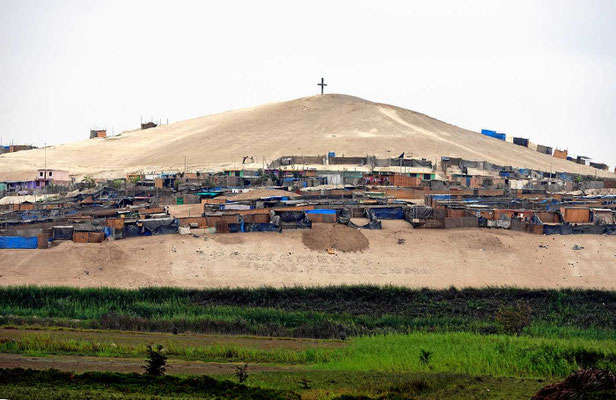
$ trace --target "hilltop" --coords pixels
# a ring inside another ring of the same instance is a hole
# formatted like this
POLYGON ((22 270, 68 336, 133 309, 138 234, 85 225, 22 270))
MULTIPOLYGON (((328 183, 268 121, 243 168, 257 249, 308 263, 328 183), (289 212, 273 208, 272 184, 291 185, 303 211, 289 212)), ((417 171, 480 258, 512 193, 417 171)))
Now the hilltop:
MULTIPOLYGON (((557 158, 455 126, 414 111, 340 94, 326 94, 216 114, 161 126, 152 129, 128 131, 113 137, 87 140, 47 148, 47 164, 49 168, 68 170, 71 174, 110 178, 121 177, 133 172, 156 172, 184 170, 185 158, 189 170, 219 170, 226 167, 239 166, 244 156, 252 156, 258 166, 284 155, 310 155, 325 154, 330 151, 345 155, 395 157, 404 151, 407 156, 437 160, 442 156, 451 156, 474 160, 485 160, 496 164, 550 171, 558 171, 601 176, 613 176, 613 174, 557 158)), ((26 176, 44 165, 44 150, 39 149, 0 155, 0 180, 15 180, 26 176)))

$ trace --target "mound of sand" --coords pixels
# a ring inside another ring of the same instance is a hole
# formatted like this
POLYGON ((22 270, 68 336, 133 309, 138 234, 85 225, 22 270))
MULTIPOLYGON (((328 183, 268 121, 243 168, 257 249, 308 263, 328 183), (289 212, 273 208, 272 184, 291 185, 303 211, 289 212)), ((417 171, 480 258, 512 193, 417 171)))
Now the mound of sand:
MULTIPOLYGON (((322 155, 332 151, 338 154, 365 156, 394 157, 403 152, 412 153, 413 157, 439 161, 441 156, 460 157, 471 160, 485 160, 495 164, 548 171, 564 171, 583 174, 614 177, 614 174, 549 156, 511 143, 494 139, 438 120, 417 112, 389 105, 376 103, 348 95, 326 94, 217 114, 148 129, 124 132, 120 135, 104 139, 86 139, 80 142, 47 147, 47 168, 67 170, 72 174, 108 178, 123 177, 126 173, 175 171, 184 170, 186 160, 189 171, 221 170, 226 167, 243 168, 243 156, 252 157, 260 162, 249 165, 258 168, 278 157, 292 155, 322 155)), ((22 179, 26 175, 32 177, 44 163, 45 155, 43 148, 0 155, 0 180, 22 179)), ((542 143, 555 146, 563 143, 542 143)))
POLYGON ((312 229, 302 233, 302 243, 311 250, 324 251, 328 249, 333 249, 344 252, 352 252, 361 251, 369 247, 369 241, 360 230, 337 224, 314 224, 312 229))
POLYGON ((255 200, 273 197, 296 197, 300 196, 295 193, 287 191, 275 189, 253 189, 228 198, 232 201, 238 201, 255 200))

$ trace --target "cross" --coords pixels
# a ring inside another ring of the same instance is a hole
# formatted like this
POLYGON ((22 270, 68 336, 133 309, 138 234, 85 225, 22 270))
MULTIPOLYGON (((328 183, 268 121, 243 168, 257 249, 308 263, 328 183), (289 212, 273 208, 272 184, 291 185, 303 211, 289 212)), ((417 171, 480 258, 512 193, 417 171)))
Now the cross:
POLYGON ((321 93, 323 96, 324 92, 324 87, 328 85, 324 83, 324 78, 321 78, 321 83, 316 84, 319 86, 321 86, 321 93))

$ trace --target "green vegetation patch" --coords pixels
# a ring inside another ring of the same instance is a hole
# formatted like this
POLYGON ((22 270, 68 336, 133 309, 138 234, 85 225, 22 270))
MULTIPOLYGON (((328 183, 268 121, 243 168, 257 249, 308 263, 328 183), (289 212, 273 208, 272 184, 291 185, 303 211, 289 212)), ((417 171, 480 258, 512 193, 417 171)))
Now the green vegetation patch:
POLYGON ((476 376, 546 378, 558 376, 565 376, 580 368, 598 368, 616 371, 616 341, 611 340, 599 341, 576 339, 553 339, 499 335, 481 335, 469 333, 425 333, 420 332, 406 335, 391 335, 353 338, 346 348, 340 349, 332 360, 316 365, 316 369, 352 371, 377 371, 397 373, 414 372, 425 372, 458 373, 476 376))
POLYGON ((220 399, 299 399, 299 395, 291 392, 251 387, 228 381, 217 380, 207 376, 182 377, 166 376, 147 376, 136 374, 125 374, 105 372, 97 372, 78 374, 53 370, 40 371, 19 369, 0 369, 0 395, 11 399, 40 398, 52 399, 81 398, 113 399, 118 398, 191 398, 220 399))
POLYGON ((0 287, 0 324, 65 326, 82 328, 169 332, 190 332, 321 338, 343 338, 370 334, 403 333, 416 331, 437 332, 467 331, 486 334, 517 333, 551 337, 583 337, 591 339, 606 339, 616 337, 616 292, 592 290, 534 290, 507 288, 420 290, 395 287, 355 286, 335 286, 318 288, 299 288, 217 289, 197 290, 173 288, 148 288, 133 290, 104 288, 84 289, 60 287, 0 287))

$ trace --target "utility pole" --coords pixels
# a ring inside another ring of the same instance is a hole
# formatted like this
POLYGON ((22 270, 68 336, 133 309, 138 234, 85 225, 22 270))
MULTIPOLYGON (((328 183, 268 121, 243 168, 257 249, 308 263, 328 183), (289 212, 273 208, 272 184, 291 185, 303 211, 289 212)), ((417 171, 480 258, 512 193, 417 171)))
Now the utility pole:
POLYGON ((44 143, 44 174, 45 184, 46 184, 48 172, 47 171, 47 161, 46 152, 46 140, 44 143))

